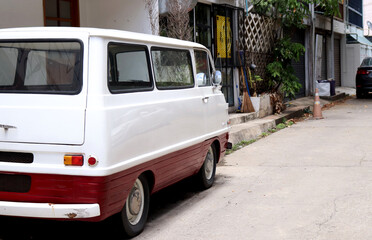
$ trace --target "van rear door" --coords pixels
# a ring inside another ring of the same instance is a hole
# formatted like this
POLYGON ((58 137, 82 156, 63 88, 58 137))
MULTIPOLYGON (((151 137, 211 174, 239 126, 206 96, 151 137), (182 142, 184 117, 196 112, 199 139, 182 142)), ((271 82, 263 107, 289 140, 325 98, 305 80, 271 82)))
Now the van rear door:
POLYGON ((84 140, 86 97, 86 91, 83 91, 83 43, 79 40, 44 40, 0 40, 0 142, 50 144, 82 144, 84 140))

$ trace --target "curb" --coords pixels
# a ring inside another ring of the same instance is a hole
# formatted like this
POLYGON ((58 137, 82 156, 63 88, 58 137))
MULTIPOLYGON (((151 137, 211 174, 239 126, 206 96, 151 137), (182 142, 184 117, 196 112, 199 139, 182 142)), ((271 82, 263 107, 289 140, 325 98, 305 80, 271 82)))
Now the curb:
MULTIPOLYGON (((258 118, 257 113, 241 114, 230 114, 230 121, 231 125, 229 133, 229 142, 235 145, 244 141, 250 141, 258 139, 264 133, 269 131, 267 130, 274 128, 279 124, 284 122, 284 121, 303 116, 307 112, 313 111, 314 98, 310 96, 292 100, 294 101, 287 102, 288 106, 287 109, 280 114, 272 115, 262 118, 258 118)), ((335 96, 325 97, 322 96, 320 100, 322 107, 326 104, 339 101, 345 99, 349 96, 355 94, 349 94, 342 91, 337 91, 337 93, 335 96)))
POLYGON ((302 116, 309 108, 311 106, 300 106, 294 107, 289 108, 282 113, 277 115, 270 115, 266 117, 259 119, 252 120, 247 122, 238 124, 232 125, 229 133, 229 141, 234 145, 242 141, 249 141, 258 138, 262 133, 266 132, 270 129, 275 128, 278 124, 283 122, 283 121, 302 116))

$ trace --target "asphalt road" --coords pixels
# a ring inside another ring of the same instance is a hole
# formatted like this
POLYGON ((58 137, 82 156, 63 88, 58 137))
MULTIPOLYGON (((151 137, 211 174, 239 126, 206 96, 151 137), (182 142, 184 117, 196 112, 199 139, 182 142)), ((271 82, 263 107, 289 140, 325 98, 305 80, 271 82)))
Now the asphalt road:
MULTIPOLYGON (((211 189, 201 192, 194 188, 191 180, 187 180, 153 195, 148 223, 144 232, 135 239, 253 239, 257 240, 283 239, 288 240, 327 239, 372 239, 372 99, 360 100, 353 99, 322 112, 325 119, 304 121, 273 134, 226 157, 217 169, 216 183, 211 189)), ((39 220, 6 218, 2 217, 0 221, 0 239, 122 239, 112 218, 102 223, 86 223, 43 221, 39 220)))

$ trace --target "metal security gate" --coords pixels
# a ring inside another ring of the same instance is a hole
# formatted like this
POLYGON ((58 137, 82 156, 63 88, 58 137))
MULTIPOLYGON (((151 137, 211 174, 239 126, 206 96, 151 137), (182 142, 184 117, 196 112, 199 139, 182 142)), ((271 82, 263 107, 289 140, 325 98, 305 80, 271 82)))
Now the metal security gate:
POLYGON ((234 27, 238 8, 228 5, 219 5, 215 4, 209 5, 201 3, 198 3, 192 12, 191 23, 194 28, 194 41, 202 44, 210 50, 214 58, 216 68, 222 72, 222 92, 224 93, 226 100, 229 104, 229 106, 234 106, 234 77, 233 70, 236 65, 235 59, 236 41, 236 37, 234 33, 234 27))
MULTIPOLYGON (((296 94, 296 98, 305 96, 305 87, 306 87, 305 83, 306 79, 305 70, 305 55, 301 55, 303 56, 300 56, 299 62, 292 61, 292 66, 294 69, 294 73, 297 78, 302 86, 298 93, 296 94)), ((296 43, 301 43, 299 44, 305 45, 305 31, 300 29, 296 29, 295 32, 296 33, 292 35, 292 41, 296 43)))
POLYGON ((335 39, 334 42, 334 75, 335 85, 337 86, 341 86, 341 62, 340 45, 340 39, 335 39))
POLYGON ((321 78, 317 80, 326 80, 327 78, 327 56, 327 41, 325 36, 322 36, 322 39, 320 44, 322 44, 321 59, 321 78))
POLYGON ((236 65, 234 60, 235 56, 235 43, 236 41, 233 27, 235 23, 235 19, 236 9, 228 5, 218 5, 212 4, 212 13, 214 21, 214 28, 213 41, 215 44, 213 52, 216 64, 216 68, 222 72, 222 77, 223 81, 222 86, 222 92, 224 93, 226 100, 229 104, 229 106, 234 106, 234 87, 233 70, 236 65))

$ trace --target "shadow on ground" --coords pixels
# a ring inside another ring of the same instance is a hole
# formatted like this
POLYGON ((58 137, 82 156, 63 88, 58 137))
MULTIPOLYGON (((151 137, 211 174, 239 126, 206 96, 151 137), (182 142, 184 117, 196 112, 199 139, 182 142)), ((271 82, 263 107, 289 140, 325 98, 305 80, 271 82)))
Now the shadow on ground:
MULTIPOLYGON (((120 230, 120 224, 118 220, 118 216, 111 217, 102 222, 79 222, 61 221, 19 218, 7 217, 0 216, 0 240, 47 240, 64 239, 68 240, 79 239, 85 239, 96 240, 108 239, 112 240, 125 238, 120 230)), ((189 178, 156 193, 151 196, 150 212, 149 213, 148 222, 153 221, 162 216, 183 202, 197 195, 200 191, 196 185, 193 178, 189 178)))

